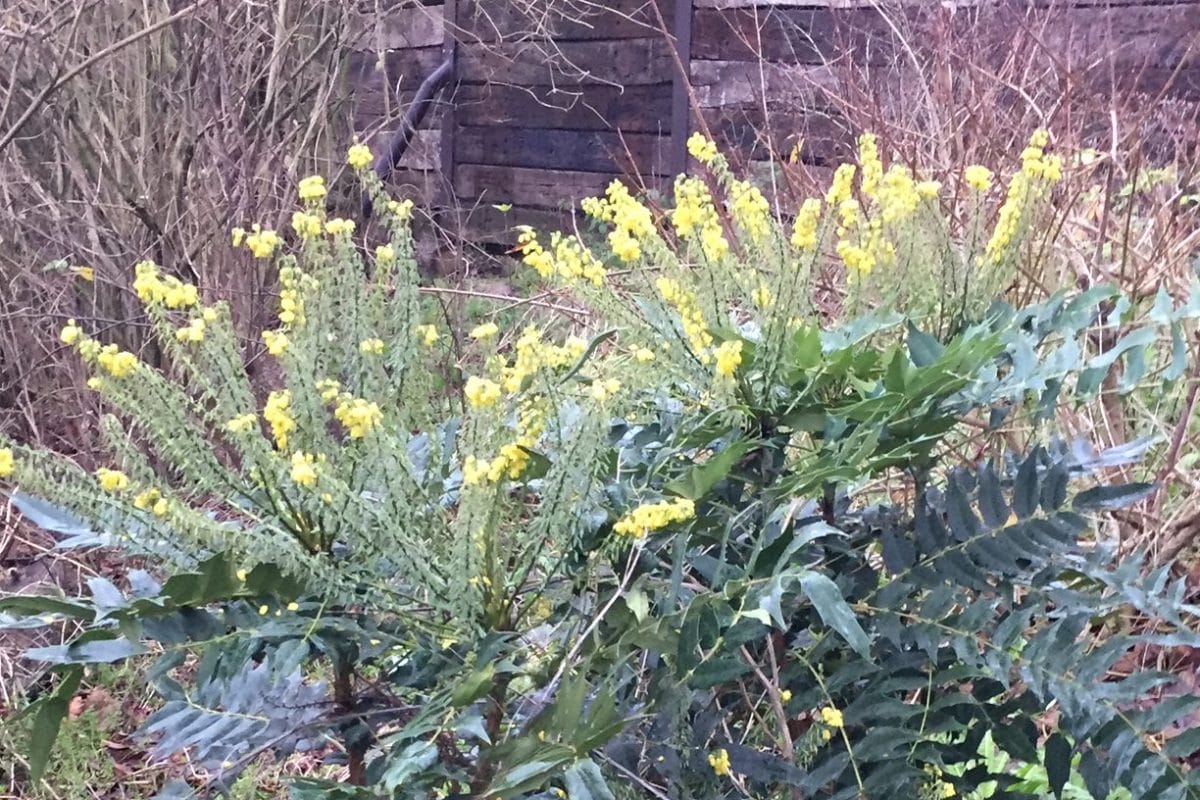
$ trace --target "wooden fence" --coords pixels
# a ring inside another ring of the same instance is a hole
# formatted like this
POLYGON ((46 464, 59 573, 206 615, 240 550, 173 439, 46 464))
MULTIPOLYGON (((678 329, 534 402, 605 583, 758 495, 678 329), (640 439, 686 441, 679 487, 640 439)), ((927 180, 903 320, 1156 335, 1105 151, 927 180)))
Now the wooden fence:
POLYGON ((1042 51, 1071 64, 1072 75, 1100 75, 1135 84, 1152 95, 1164 87, 1179 101, 1200 103, 1200 0, 1071 0, 1069 6, 1047 0, 879 0, 804 0, 447 0, 392 2, 386 9, 362 12, 370 48, 350 54, 350 83, 356 99, 356 128, 369 140, 395 129, 422 83, 446 60, 454 62, 450 77, 390 179, 399 190, 440 208, 446 222, 476 242, 509 242, 513 225, 561 226, 580 198, 599 193, 617 175, 650 189, 663 189, 686 164, 685 142, 699 119, 745 163, 797 152, 804 163, 820 167, 844 156, 852 134, 839 111, 821 96, 834 71, 847 64, 866 69, 885 66, 920 56, 921 36, 900 36, 899 20, 910 33, 935 24, 959 25, 976 36, 986 13, 1001 49, 1014 26, 1021 26, 1042 51))

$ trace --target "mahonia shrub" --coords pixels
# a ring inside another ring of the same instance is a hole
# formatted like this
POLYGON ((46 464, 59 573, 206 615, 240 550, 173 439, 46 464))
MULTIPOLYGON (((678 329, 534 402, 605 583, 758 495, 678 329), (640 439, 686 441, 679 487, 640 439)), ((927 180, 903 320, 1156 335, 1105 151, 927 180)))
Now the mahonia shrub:
POLYGON ((262 754, 316 749, 345 773, 295 779, 294 797, 892 797, 1006 796, 1027 765, 1044 765, 1050 792, 1081 781, 1098 797, 1123 784, 1137 797, 1197 797, 1196 781, 1182 764, 1194 734, 1158 746, 1195 705, 1158 673, 1112 669, 1133 647, 1197 645, 1184 584, 1129 559, 1115 565, 1096 528, 1099 513, 1145 498, 1150 484, 1108 485, 1104 470, 1136 464, 1150 441, 1103 453, 1053 436, 1061 404, 1091 401, 1116 368, 1121 392, 1181 380, 1188 367, 1181 333, 1200 316, 1200 290, 1181 301, 1163 294, 1147 316, 1110 288, 1056 294, 1026 309, 995 302, 1038 232, 1046 198, 1062 167, 1036 134, 985 233, 991 173, 979 166, 962 176, 972 208, 964 231, 941 207, 942 187, 882 161, 868 136, 857 167, 841 167, 826 199, 807 201, 785 225, 757 188, 735 177, 710 141, 689 145, 707 173, 678 179, 675 208, 660 214, 617 183, 584 209, 606 227, 607 254, 574 236, 521 234, 522 259, 591 306, 595 329, 564 334, 483 323, 462 337, 422 317, 407 203, 388 198, 368 170, 372 154, 359 144, 348 153, 391 237, 364 260, 351 221, 327 218, 323 179, 306 178, 288 236, 257 226, 233 231, 233 245, 279 266, 278 324, 247 354, 224 309, 151 262, 135 266, 135 285, 170 365, 159 371, 71 322, 62 331, 112 412, 105 422, 113 461, 95 472, 13 442, 0 442, 0 475, 25 517, 63 536, 63 546, 114 545, 153 559, 157 574, 132 569, 121 587, 96 577, 86 598, 16 597, 0 601, 5 626, 75 625, 68 643, 27 652, 57 673, 57 683, 24 712, 33 719, 32 778, 45 766, 54 733, 89 664, 147 655, 162 705, 141 730, 159 758, 185 751, 212 776, 206 787, 170 787, 171 797, 224 785, 262 754), (1152 622, 1144 631, 1108 631, 1104 622, 1130 610, 1152 622), (838 315, 821 314, 810 298, 827 283, 843 298, 838 315), (1087 348, 1094 328, 1108 326, 1117 343, 1099 354, 1087 348), (271 360, 267 387, 247 377, 247 357, 271 360))

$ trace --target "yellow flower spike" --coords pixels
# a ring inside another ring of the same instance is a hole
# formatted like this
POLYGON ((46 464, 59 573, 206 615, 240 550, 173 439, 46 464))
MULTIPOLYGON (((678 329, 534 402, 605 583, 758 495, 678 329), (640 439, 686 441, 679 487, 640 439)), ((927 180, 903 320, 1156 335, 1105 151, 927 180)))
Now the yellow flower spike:
POLYGON ((274 440, 279 448, 286 450, 290 432, 295 430, 296 424, 290 413, 290 392, 286 390, 271 392, 264 408, 263 417, 271 427, 274 440))
POLYGON ((821 721, 827 726, 834 729, 839 729, 843 727, 844 723, 842 712, 833 706, 825 706, 820 711, 821 721))
POLYGON ((374 157, 370 149, 365 145, 356 143, 349 148, 347 155, 347 162, 350 167, 355 170, 360 171, 367 169, 373 163, 374 157))
POLYGON ((499 332, 498 326, 492 322, 486 322, 475 327, 469 332, 469 337, 478 341, 485 341, 496 337, 499 332))
POLYGON ((71 317, 60 333, 60 341, 67 346, 71 346, 77 343, 83 335, 83 331, 77 324, 75 319, 71 317))
POLYGON ((833 208, 837 208, 845 200, 851 196, 853 188, 853 181, 858 168, 852 164, 842 164, 836 169, 831 186, 826 196, 826 204, 833 208))
POLYGON ((105 468, 101 468, 96 471, 96 475, 102 489, 109 492, 120 492, 125 490, 129 487, 130 483, 129 477, 122 472, 105 468))
POLYGON ((695 511, 694 502, 683 497, 674 500, 640 505, 629 512, 614 525, 614 532, 620 535, 638 538, 645 536, 648 532, 661 529, 673 523, 685 521, 694 517, 695 511))
POLYGON ((639 363, 646 364, 654 361, 656 357, 654 352, 652 350, 643 347, 635 351, 634 356, 635 360, 639 363))
POLYGON ((327 221, 325 228, 326 232, 334 236, 352 236, 355 230, 355 223, 351 220, 338 218, 327 221))
POLYGON ((743 342, 738 339, 728 341, 720 345, 714 353, 716 361, 715 367, 717 375, 728 378, 733 376, 742 362, 742 354, 743 342))
POLYGON ((297 235, 304 239, 314 238, 320 235, 322 231, 322 222, 320 216, 302 211, 298 211, 293 213, 291 220, 291 224, 297 235))
POLYGON ((964 173, 964 179, 969 186, 979 192, 986 192, 991 188, 993 174, 988 168, 981 165, 972 165, 967 167, 964 173))
POLYGON ((379 355, 383 353, 385 349, 385 344, 382 339, 374 338, 371 338, 361 341, 359 347, 361 353, 372 355, 379 355))
POLYGON ((807 251, 815 250, 818 244, 819 226, 822 209, 822 201, 813 197, 805 200, 797 214, 794 224, 791 242, 794 247, 800 250, 807 251))
POLYGON ((470 376, 465 384, 464 393, 471 406, 477 408, 486 408, 498 402, 501 397, 501 389, 499 385, 488 379, 475 376, 470 376))
POLYGON ((345 428, 352 439, 362 439, 382 421, 382 412, 376 403, 359 398, 348 397, 341 400, 334 412, 334 416, 345 428))
POLYGON ((861 167, 861 188, 864 195, 868 197, 874 197, 883 178, 883 166, 879 156, 877 140, 874 134, 865 133, 859 137, 859 160, 861 167))
POLYGON ((695 132, 689 138, 687 142, 687 148, 690 155, 702 164, 709 165, 716 159, 718 152, 715 142, 708 139, 699 132, 695 132))
POLYGON ((256 225, 252 231, 246 238, 245 244, 255 259, 267 259, 271 257, 279 246, 283 244, 282 238, 273 230, 262 230, 256 225))
POLYGON ((234 227, 231 232, 231 238, 232 244, 235 248, 241 246, 246 235, 246 231, 240 227, 234 227))
POLYGON ((770 288, 766 283, 761 283, 758 288, 751 293, 751 299, 755 306, 761 309, 766 309, 770 307, 773 301, 772 293, 770 288))
POLYGON ((406 221, 411 218, 414 207, 414 203, 410 198, 402 201, 391 200, 387 204, 386 208, 389 213, 401 221, 406 221))
POLYGON ((160 518, 166 516, 170 509, 169 502, 165 499, 159 499, 154 504, 151 510, 153 515, 160 518))
POLYGON ((920 198, 925 199, 933 199, 939 196, 942 186, 941 182, 934 180, 927 180, 917 183, 916 190, 920 198))
POLYGON ((113 343, 100 348, 96 356, 99 366, 112 376, 119 379, 127 377, 135 371, 139 362, 134 354, 122 351, 113 343))
POLYGON ((276 330, 263 330, 262 337, 270 355, 278 357, 286 351, 289 345, 289 341, 287 336, 284 332, 276 330))
POLYGON ((0 448, 0 478, 7 478, 12 476, 15 471, 15 457, 12 448, 0 448))
POLYGON ((298 187, 298 193, 301 200, 307 202, 316 202, 322 200, 327 194, 324 177, 315 175, 304 178, 300 181, 298 187))
POLYGON ((724 749, 720 749, 708 755, 708 762, 715 775, 719 777, 724 777, 732 774, 730 758, 728 752, 724 749))
POLYGON ((305 488, 311 488, 317 483, 318 475, 315 468, 316 460, 314 455, 297 451, 293 453, 290 460, 291 464, 289 475, 292 481, 305 488))
POLYGON ((376 247, 375 254, 377 263, 383 265, 391 264, 396 260, 396 254, 394 248, 389 245, 381 245, 376 247))
POLYGON ((86 384, 88 388, 94 391, 98 391, 102 389, 104 385, 103 379, 97 376, 92 376, 87 379, 86 384))

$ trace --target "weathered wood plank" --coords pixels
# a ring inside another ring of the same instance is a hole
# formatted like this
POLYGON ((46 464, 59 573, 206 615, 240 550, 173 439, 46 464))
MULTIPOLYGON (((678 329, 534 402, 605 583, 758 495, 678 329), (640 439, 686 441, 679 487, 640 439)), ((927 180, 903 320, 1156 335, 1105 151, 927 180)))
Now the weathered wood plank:
POLYGON ((454 213, 452 220, 455 228, 466 241, 481 244, 499 244, 515 246, 519 232, 517 227, 527 225, 532 227, 546 238, 554 231, 574 231, 576 217, 570 212, 516 206, 506 211, 497 210, 490 204, 479 204, 472 206, 465 206, 454 213))
POLYGON ((644 38, 622 40, 548 43, 538 42, 486 44, 467 43, 460 47, 461 77, 465 83, 499 82, 526 86, 570 86, 589 83, 604 83, 622 86, 656 84, 670 79, 671 60, 666 42, 662 39, 644 38))
POLYGON ((349 86, 357 88, 366 86, 389 87, 394 91, 415 90, 442 61, 442 45, 437 46, 394 50, 382 53, 363 51, 353 52, 348 55, 348 76, 349 86))
POLYGON ((1049 49, 1092 64, 1110 61, 1121 67, 1151 66, 1155 67, 1200 64, 1200 5, 1147 5, 1104 8, 1065 8, 1047 11, 1045 42, 1049 49))
POLYGON ((523 87, 498 84, 477 84, 459 87, 456 99, 461 124, 588 130, 622 130, 627 132, 664 133, 670 128, 670 84, 638 85, 621 88, 605 85, 589 85, 574 87, 523 87))
POLYGON ((829 66, 762 64, 745 61, 713 61, 693 60, 691 64, 692 86, 699 105, 704 108, 753 103, 761 100, 764 96, 774 101, 814 104, 827 92, 836 88, 836 76, 829 66))
POLYGON ((770 62, 797 64, 822 64, 847 55, 859 64, 887 63, 895 54, 895 35, 885 14, 874 8, 854 9, 755 7, 743 9, 698 8, 694 14, 692 59, 756 61, 760 58, 770 62))
POLYGON ((491 0, 465 0, 460 33, 464 41, 487 43, 555 39, 560 42, 638 38, 660 35, 658 19, 652 4, 662 2, 662 13, 669 30, 673 22, 673 0, 565 0, 553 3, 516 3, 491 0))
POLYGON ((622 134, 604 131, 573 131, 492 127, 462 126, 455 133, 455 157, 460 164, 481 164, 619 174, 664 174, 667 168, 666 157, 667 138, 651 134, 622 134))
MULTIPOLYGON (((465 201, 469 200, 493 204, 511 204, 517 206, 558 210, 576 207, 583 198, 602 195, 614 178, 613 174, 484 165, 462 164, 457 171, 455 183, 456 196, 465 201)), ((667 178, 652 178, 649 185, 660 190, 666 188, 667 178)))
POLYGON ((787 160, 799 145, 799 159, 808 165, 836 165, 854 153, 855 132, 833 109, 821 107, 806 108, 769 106, 765 111, 760 103, 704 109, 704 117, 714 137, 723 148, 735 151, 740 157, 761 160, 772 158, 787 160))

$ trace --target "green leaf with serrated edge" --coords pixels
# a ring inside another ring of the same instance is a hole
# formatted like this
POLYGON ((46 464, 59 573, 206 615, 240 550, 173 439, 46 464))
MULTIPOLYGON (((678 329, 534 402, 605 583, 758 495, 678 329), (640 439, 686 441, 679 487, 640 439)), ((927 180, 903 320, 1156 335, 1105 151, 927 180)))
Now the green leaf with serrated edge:
POLYGON ((805 572, 800 574, 799 579, 802 591, 817 611, 823 622, 841 635, 854 651, 864 658, 870 659, 870 641, 835 583, 824 575, 814 572, 805 572))
POLYGON ((590 759, 582 759, 571 766, 563 775, 567 796, 573 800, 616 800, 613 795, 597 765, 590 759))
POLYGON ((678 478, 668 483, 665 488, 670 493, 695 501, 701 499, 721 481, 725 479, 741 457, 756 445, 752 442, 743 440, 731 443, 703 463, 693 467, 678 478))

